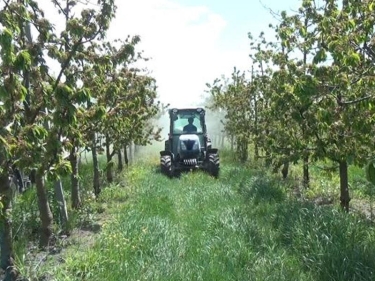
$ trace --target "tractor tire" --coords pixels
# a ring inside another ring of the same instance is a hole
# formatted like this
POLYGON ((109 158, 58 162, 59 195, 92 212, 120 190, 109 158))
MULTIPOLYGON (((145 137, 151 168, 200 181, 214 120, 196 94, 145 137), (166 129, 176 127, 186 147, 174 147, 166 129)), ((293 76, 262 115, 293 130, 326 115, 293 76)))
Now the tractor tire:
POLYGON ((172 173, 172 161, 171 156, 162 156, 160 159, 160 164, 161 172, 164 174, 169 176, 170 177, 172 173))
POLYGON ((220 162, 219 155, 216 153, 211 153, 213 154, 209 154, 208 157, 207 170, 209 174, 215 178, 218 178, 219 174, 220 166, 220 162))

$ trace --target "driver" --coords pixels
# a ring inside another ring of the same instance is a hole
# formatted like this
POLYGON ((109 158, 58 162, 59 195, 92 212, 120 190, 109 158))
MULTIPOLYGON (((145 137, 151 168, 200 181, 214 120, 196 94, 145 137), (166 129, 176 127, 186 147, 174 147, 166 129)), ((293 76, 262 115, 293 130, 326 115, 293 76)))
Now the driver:
POLYGON ((197 132, 197 128, 194 124, 193 126, 194 119, 193 117, 189 117, 188 120, 189 125, 188 123, 188 125, 184 126, 183 131, 185 131, 189 133, 196 132, 197 132))

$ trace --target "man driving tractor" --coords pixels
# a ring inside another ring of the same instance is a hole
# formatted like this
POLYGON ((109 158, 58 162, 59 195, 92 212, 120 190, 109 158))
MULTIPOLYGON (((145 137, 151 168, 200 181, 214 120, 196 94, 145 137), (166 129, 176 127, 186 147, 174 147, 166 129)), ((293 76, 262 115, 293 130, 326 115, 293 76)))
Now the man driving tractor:
POLYGON ((183 131, 189 133, 197 132, 197 128, 194 124, 193 126, 194 119, 193 117, 189 117, 188 120, 189 125, 188 123, 185 127, 184 125, 183 131))

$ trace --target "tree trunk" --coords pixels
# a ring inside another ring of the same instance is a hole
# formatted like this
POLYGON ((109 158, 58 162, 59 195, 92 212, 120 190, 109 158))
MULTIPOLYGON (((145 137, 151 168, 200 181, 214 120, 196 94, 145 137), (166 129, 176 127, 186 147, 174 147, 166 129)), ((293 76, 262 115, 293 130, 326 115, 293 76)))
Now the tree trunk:
MULTIPOLYGON (((117 155, 118 157, 118 171, 122 171, 123 169, 123 161, 121 151, 121 149, 118 149, 117 155)), ((126 149, 124 153, 125 155, 126 153, 126 149)))
POLYGON ((344 211, 349 212, 349 205, 350 199, 348 181, 348 166, 346 161, 344 160, 343 160, 339 162, 340 184, 340 198, 341 206, 344 211))
MULTIPOLYGON (((124 158, 126 166, 128 167, 129 163, 129 160, 127 150, 127 145, 124 145, 124 158)), ((129 146, 129 150, 130 150, 129 154, 131 154, 131 145, 132 147, 131 143, 129 146)))
POLYGON ((305 156, 303 159, 303 184, 304 188, 309 188, 310 179, 309 176, 309 156, 305 156))
POLYGON ((92 138, 92 145, 91 149, 92 153, 93 169, 93 183, 94 193, 96 197, 98 197, 101 191, 100 182, 100 178, 99 165, 97 149, 96 142, 96 137, 95 133, 93 133, 92 138))
POLYGON ((259 150, 257 141, 255 141, 254 146, 254 159, 256 162, 259 158, 259 150))
POLYGON ((231 135, 230 147, 232 148, 230 148, 233 153, 234 149, 234 137, 235 136, 231 135))
POLYGON ((42 169, 38 169, 36 173, 36 191, 37 193, 39 210, 41 222, 41 226, 40 245, 41 247, 45 247, 49 245, 52 234, 52 229, 53 217, 48 200, 47 190, 46 190, 44 178, 44 174, 42 169))
POLYGON ((133 143, 131 142, 130 141, 129 145, 125 145, 125 147, 128 147, 128 150, 125 152, 129 152, 128 151, 130 152, 126 154, 127 159, 128 157, 128 161, 130 164, 133 160, 133 155, 134 157, 133 152, 134 154, 133 143))
POLYGON ((243 146, 243 150, 242 155, 243 153, 243 162, 246 162, 248 159, 249 154, 248 147, 248 142, 246 141, 244 141, 243 146))
POLYGON ((248 144, 247 140, 241 139, 240 138, 237 144, 237 152, 239 156, 241 162, 246 162, 248 158, 248 144))
MULTIPOLYGON (((271 166, 272 163, 271 154, 268 148, 263 149, 265 150, 265 156, 266 160, 265 161, 265 165, 267 168, 271 166)), ((266 136, 270 135, 269 134, 269 130, 266 130, 266 136)))
POLYGON ((18 274, 14 266, 14 254, 13 250, 12 229, 12 192, 9 180, 7 171, 3 171, 3 172, 0 176, 0 195, 2 207, 1 214, 2 228, 1 226, 0 239, 1 267, 5 272, 5 281, 12 281, 16 280, 18 274))
POLYGON ((286 179, 288 175, 289 169, 289 161, 285 161, 283 164, 283 167, 281 173, 282 173, 283 179, 286 179))
POLYGON ((73 209, 79 209, 81 206, 80 190, 79 181, 79 167, 77 153, 77 147, 75 146, 71 149, 69 158, 71 165, 72 169, 71 180, 71 195, 72 205, 71 205, 73 209))
POLYGON ((125 157, 129 158, 128 159, 128 162, 132 162, 133 160, 133 144, 131 141, 128 146, 126 145, 123 146, 125 147, 124 149, 126 152, 126 156, 125 155, 124 153, 124 157, 125 157), (129 147, 129 153, 127 153, 128 151, 127 152, 126 147, 129 147))
POLYGON ((136 151, 136 145, 133 141, 132 146, 132 151, 131 160, 128 161, 131 163, 133 163, 135 161, 136 153, 137 149, 136 151))
POLYGON ((68 229, 68 215, 65 198, 64 196, 62 183, 61 180, 57 180, 55 183, 54 187, 55 191, 55 197, 57 201, 60 215, 62 224, 62 227, 64 231, 64 233, 69 234, 67 233, 68 229))
POLYGON ((257 95, 255 92, 254 99, 254 112, 255 116, 254 121, 255 134, 256 138, 254 146, 254 158, 256 162, 259 158, 258 138, 259 135, 258 130, 258 102, 257 95))
POLYGON ((113 165, 112 160, 112 155, 110 149, 110 145, 109 138, 110 137, 106 136, 106 156, 107 160, 106 171, 106 175, 108 183, 112 183, 113 181, 113 176, 112 169, 113 165))
POLYGON ((19 168, 13 167, 13 173, 16 178, 17 191, 20 193, 24 192, 25 190, 24 182, 23 179, 23 175, 19 168))

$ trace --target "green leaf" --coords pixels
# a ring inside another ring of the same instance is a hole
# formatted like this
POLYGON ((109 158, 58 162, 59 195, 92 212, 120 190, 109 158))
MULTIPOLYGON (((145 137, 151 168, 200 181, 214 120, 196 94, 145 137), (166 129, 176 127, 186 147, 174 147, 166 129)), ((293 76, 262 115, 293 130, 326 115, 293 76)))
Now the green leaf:
POLYGON ((1 146, 8 147, 8 144, 5 138, 1 136, 0 137, 0 143, 3 145, 1 146))
POLYGON ((19 52, 17 56, 16 57, 14 64, 17 69, 21 70, 26 69, 26 70, 30 68, 31 64, 31 57, 29 53, 27 51, 23 50, 24 51, 19 52))
POLYGON ((20 95, 20 100, 23 101, 25 100, 28 93, 28 91, 26 87, 22 85, 21 85, 20 89, 20 93, 21 97, 20 95))
POLYGON ((43 127, 45 126, 38 125, 34 125, 31 130, 32 130, 32 133, 34 137, 38 139, 42 139, 46 137, 48 134, 47 130, 43 127))
POLYGON ((305 27, 302 27, 299 31, 299 32, 302 37, 306 37, 307 33, 307 31, 305 27))
POLYGON ((319 62, 323 62, 327 59, 327 55, 324 49, 320 49, 316 54, 313 59, 313 63, 316 64, 321 63, 319 62))
POLYGON ((355 28, 356 26, 356 24, 354 20, 352 19, 348 21, 348 23, 351 28, 355 28))
POLYGON ((13 39, 13 35, 11 31, 8 29, 6 27, 0 35, 0 44, 5 48, 11 48, 12 41, 13 39))
POLYGON ((347 61, 348 62, 352 65, 358 65, 360 63, 361 59, 360 55, 357 53, 353 53, 355 52, 351 53, 349 56, 348 54, 347 61))

